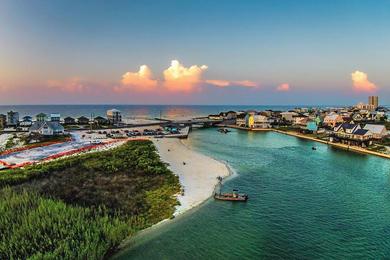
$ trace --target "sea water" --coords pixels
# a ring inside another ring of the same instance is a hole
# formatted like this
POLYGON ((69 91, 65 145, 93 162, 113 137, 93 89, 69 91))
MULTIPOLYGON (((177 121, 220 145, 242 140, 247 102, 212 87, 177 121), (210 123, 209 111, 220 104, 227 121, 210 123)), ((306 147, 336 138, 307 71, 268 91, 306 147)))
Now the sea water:
POLYGON ((340 150, 323 144, 271 132, 259 133, 234 130, 228 134, 221 134, 214 129, 194 130, 187 142, 191 148, 220 160, 227 161, 237 172, 238 176, 227 181, 224 187, 226 191, 236 188, 249 194, 248 203, 237 203, 209 200, 201 207, 172 222, 145 233, 139 237, 117 256, 120 259, 317 259, 377 259, 390 258, 390 161, 382 158, 340 150), (314 145, 318 150, 311 150, 314 145))

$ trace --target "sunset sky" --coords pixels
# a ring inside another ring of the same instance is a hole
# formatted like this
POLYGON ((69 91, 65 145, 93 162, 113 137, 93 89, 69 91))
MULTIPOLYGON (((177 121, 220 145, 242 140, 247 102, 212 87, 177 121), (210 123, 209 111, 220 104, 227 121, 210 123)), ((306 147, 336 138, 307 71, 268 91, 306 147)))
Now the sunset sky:
POLYGON ((126 104, 248 104, 252 105, 315 104, 352 104, 366 100, 368 95, 379 94, 382 104, 390 104, 390 0, 327 0, 322 1, 284 0, 240 1, 198 0, 160 1, 154 0, 130 1, 37 1, 1 0, 0 5, 0 104, 105 104, 109 103, 126 104))

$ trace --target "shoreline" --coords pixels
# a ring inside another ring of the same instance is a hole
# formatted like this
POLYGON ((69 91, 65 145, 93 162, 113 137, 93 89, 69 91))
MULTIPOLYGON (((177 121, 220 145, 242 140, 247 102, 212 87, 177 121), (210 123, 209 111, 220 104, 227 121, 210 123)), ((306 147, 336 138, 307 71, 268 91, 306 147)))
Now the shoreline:
POLYGON ((180 203, 180 204, 176 209, 174 215, 175 217, 184 213, 189 210, 198 206, 209 199, 213 194, 218 183, 217 177, 220 176, 225 179, 227 177, 231 176, 234 171, 230 167, 226 162, 222 162, 213 158, 190 149, 182 140, 176 139, 164 139, 153 140, 160 156, 161 160, 169 164, 168 167, 174 174, 178 176, 184 192, 183 194, 177 197, 180 203))
POLYGON ((173 218, 165 219, 145 229, 139 231, 133 236, 123 241, 119 246, 116 253, 112 257, 115 259, 125 252, 127 248, 132 248, 131 243, 133 242, 137 243, 138 239, 159 229, 190 214, 208 202, 212 198, 218 183, 217 177, 220 176, 223 178, 223 182, 231 178, 237 176, 236 172, 227 162, 218 160, 193 150, 181 139, 161 138, 163 139, 151 139, 156 147, 161 160, 169 164, 168 167, 174 174, 178 176, 181 185, 184 190, 184 195, 179 194, 177 197, 181 205, 177 206, 173 215, 173 218), (199 167, 203 170, 208 170, 213 167, 217 167, 221 170, 207 177, 207 171, 203 171, 203 181, 195 178, 183 178, 194 174, 194 169, 196 172, 200 168, 196 166, 191 170, 190 165, 195 160, 201 158, 196 164, 204 165, 199 167), (202 196, 193 190, 191 190, 189 195, 185 188, 192 185, 197 191, 201 192, 202 196), (184 157, 192 157, 192 160, 185 159, 189 164, 183 165, 180 161, 184 157), (199 184, 205 184, 205 186, 199 186, 199 184), (180 154, 180 157, 175 156, 180 154))
POLYGON ((293 136, 299 138, 308 140, 325 144, 334 147, 348 151, 351 151, 356 153, 372 155, 380 157, 387 159, 390 159, 390 155, 369 150, 355 146, 352 146, 344 144, 338 143, 334 143, 327 141, 326 141, 319 139, 294 132, 288 131, 284 131, 276 129, 271 128, 267 129, 249 129, 244 127, 234 126, 230 126, 228 125, 224 127, 242 130, 256 132, 273 132, 286 135, 293 136))

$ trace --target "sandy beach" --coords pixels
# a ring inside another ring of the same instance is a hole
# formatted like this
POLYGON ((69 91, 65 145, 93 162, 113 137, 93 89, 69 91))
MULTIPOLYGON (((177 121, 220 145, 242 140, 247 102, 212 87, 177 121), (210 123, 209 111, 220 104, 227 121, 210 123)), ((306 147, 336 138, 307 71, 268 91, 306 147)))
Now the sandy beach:
POLYGON ((218 176, 225 177, 229 176, 230 172, 227 166, 223 163, 190 149, 186 146, 178 139, 154 139, 153 141, 159 152, 162 161, 168 163, 171 170, 179 176, 180 182, 184 190, 184 195, 177 197, 181 205, 177 207, 175 215, 181 214, 190 209, 199 205, 210 197, 213 193, 216 184, 218 183, 217 178, 218 176))

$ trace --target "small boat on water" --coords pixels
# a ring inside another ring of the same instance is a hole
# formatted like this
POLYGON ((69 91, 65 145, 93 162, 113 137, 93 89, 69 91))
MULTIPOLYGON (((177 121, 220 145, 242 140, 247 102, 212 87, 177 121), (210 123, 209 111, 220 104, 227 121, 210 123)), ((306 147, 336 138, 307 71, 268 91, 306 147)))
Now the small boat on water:
POLYGON ((228 134, 226 133, 232 132, 228 129, 226 128, 221 128, 217 130, 221 133, 223 133, 228 134))
POLYGON ((317 150, 317 148, 313 146, 312 149, 313 150, 317 150))
POLYGON ((246 194, 239 194, 237 190, 233 190, 233 192, 231 193, 216 193, 214 194, 214 198, 218 200, 230 201, 245 202, 248 200, 248 195, 246 194))
POLYGON ((222 177, 218 177, 217 179, 219 180, 219 192, 215 192, 214 197, 214 199, 219 200, 227 201, 240 202, 246 202, 248 199, 249 198, 247 194, 243 193, 238 193, 238 190, 235 189, 234 188, 232 193, 225 193, 221 192, 222 188, 222 177))

